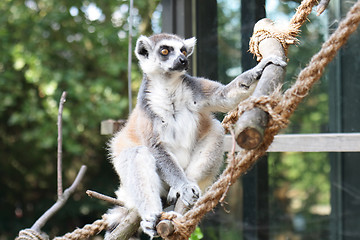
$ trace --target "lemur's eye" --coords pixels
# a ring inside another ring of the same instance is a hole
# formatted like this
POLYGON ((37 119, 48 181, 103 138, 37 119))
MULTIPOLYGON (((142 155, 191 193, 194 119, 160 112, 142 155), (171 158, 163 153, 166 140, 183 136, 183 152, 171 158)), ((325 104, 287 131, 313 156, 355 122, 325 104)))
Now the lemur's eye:
POLYGON ((182 53, 184 56, 187 56, 187 51, 185 50, 183 50, 182 53))
POLYGON ((165 56, 169 54, 169 50, 167 49, 162 49, 161 52, 161 54, 165 56))

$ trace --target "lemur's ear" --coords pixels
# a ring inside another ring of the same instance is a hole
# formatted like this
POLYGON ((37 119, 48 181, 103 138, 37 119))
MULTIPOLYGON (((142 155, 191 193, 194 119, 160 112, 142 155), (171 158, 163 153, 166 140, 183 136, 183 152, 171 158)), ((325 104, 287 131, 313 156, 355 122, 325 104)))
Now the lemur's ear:
POLYGON ((152 49, 151 41, 148 37, 144 36, 140 36, 137 41, 136 43, 135 52, 136 55, 139 60, 146 58, 148 58, 149 54, 149 53, 152 49))
POLYGON ((187 52, 187 56, 189 56, 193 53, 195 45, 196 45, 196 41, 197 41, 195 37, 194 37, 184 40, 184 43, 188 53, 187 52))

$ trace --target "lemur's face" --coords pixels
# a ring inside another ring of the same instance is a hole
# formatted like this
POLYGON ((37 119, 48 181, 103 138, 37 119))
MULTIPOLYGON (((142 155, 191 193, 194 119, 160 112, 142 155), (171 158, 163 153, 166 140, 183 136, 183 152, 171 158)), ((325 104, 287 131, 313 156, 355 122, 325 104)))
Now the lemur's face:
POLYGON ((192 38, 184 40, 174 35, 166 34, 159 34, 153 36, 149 38, 142 35, 137 41, 135 52, 136 55, 139 60, 140 65, 142 69, 145 74, 162 74, 181 73, 185 73, 189 65, 188 58, 193 52, 194 47, 196 42, 196 38, 192 38))

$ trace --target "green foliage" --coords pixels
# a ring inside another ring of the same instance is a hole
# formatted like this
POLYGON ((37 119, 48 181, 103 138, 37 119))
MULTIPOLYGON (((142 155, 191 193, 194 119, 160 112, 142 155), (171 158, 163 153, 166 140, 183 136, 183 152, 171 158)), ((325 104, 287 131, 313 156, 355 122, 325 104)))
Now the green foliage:
MULTIPOLYGON (((108 137, 100 136, 99 126, 102 120, 110 118, 126 118, 128 113, 127 84, 127 52, 128 42, 127 33, 128 1, 119 0, 109 1, 79 1, 61 0, 57 1, 39 0, 5 0, 0 2, 0 143, 0 188, 2 193, 0 197, 0 239, 13 239, 19 230, 31 226, 34 222, 56 199, 56 170, 57 122, 58 102, 62 91, 68 91, 68 97, 64 107, 63 122, 63 157, 64 187, 70 186, 81 164, 86 164, 89 170, 79 190, 68 204, 43 229, 53 236, 63 234, 98 218, 110 206, 85 196, 85 189, 94 189, 112 196, 119 180, 107 160, 106 145, 108 137), (89 14, 92 9, 94 14, 89 14)), ((151 17, 159 1, 142 1, 135 2, 135 34, 151 34, 151 17), (141 21, 142 27, 138 28, 141 21)), ((141 78, 134 58, 133 71, 134 92, 139 85, 141 78)))
POLYGON ((203 233, 202 233, 200 228, 198 227, 197 227, 190 237, 189 240, 198 240, 203 239, 203 233))
POLYGON ((240 1, 219 0, 218 3, 218 9, 217 13, 218 19, 218 50, 218 63, 219 61, 218 70, 218 76, 219 80, 223 83, 227 83, 229 82, 242 72, 241 63, 241 37, 240 8, 240 1))
MULTIPOLYGON (((302 237, 308 239, 323 239, 328 237, 327 233, 328 229, 327 226, 329 219, 325 214, 328 214, 330 203, 330 163, 327 153, 269 153, 270 199, 271 233, 274 238, 278 237, 280 238, 292 236, 302 237), (293 223, 294 219, 303 219, 305 224, 304 229, 295 229, 293 223), (324 213, 317 209, 326 209, 324 213)), ((323 77, 318 84, 314 86, 310 93, 299 106, 290 120, 290 125, 283 133, 319 133, 328 132, 328 89, 326 77, 323 77)), ((320 48, 322 43, 326 37, 326 29, 324 21, 324 17, 317 17, 311 14, 309 17, 310 21, 305 24, 301 29, 301 33, 299 38, 300 43, 297 47, 291 46, 289 49, 289 59, 284 90, 292 84, 301 70, 306 66, 310 59, 320 48)), ((292 16, 294 8, 299 5, 291 1, 286 4, 280 4, 277 10, 286 15, 292 16)))

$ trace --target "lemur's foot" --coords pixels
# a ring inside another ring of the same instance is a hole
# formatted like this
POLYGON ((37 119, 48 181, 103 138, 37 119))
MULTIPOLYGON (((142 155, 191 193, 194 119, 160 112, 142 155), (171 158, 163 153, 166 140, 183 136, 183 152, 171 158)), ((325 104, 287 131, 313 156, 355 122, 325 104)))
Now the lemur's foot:
POLYGON ((140 223, 142 229, 144 233, 148 235, 152 238, 157 237, 159 236, 156 230, 156 226, 159 221, 160 217, 160 214, 151 214, 151 215, 144 217, 140 223))

